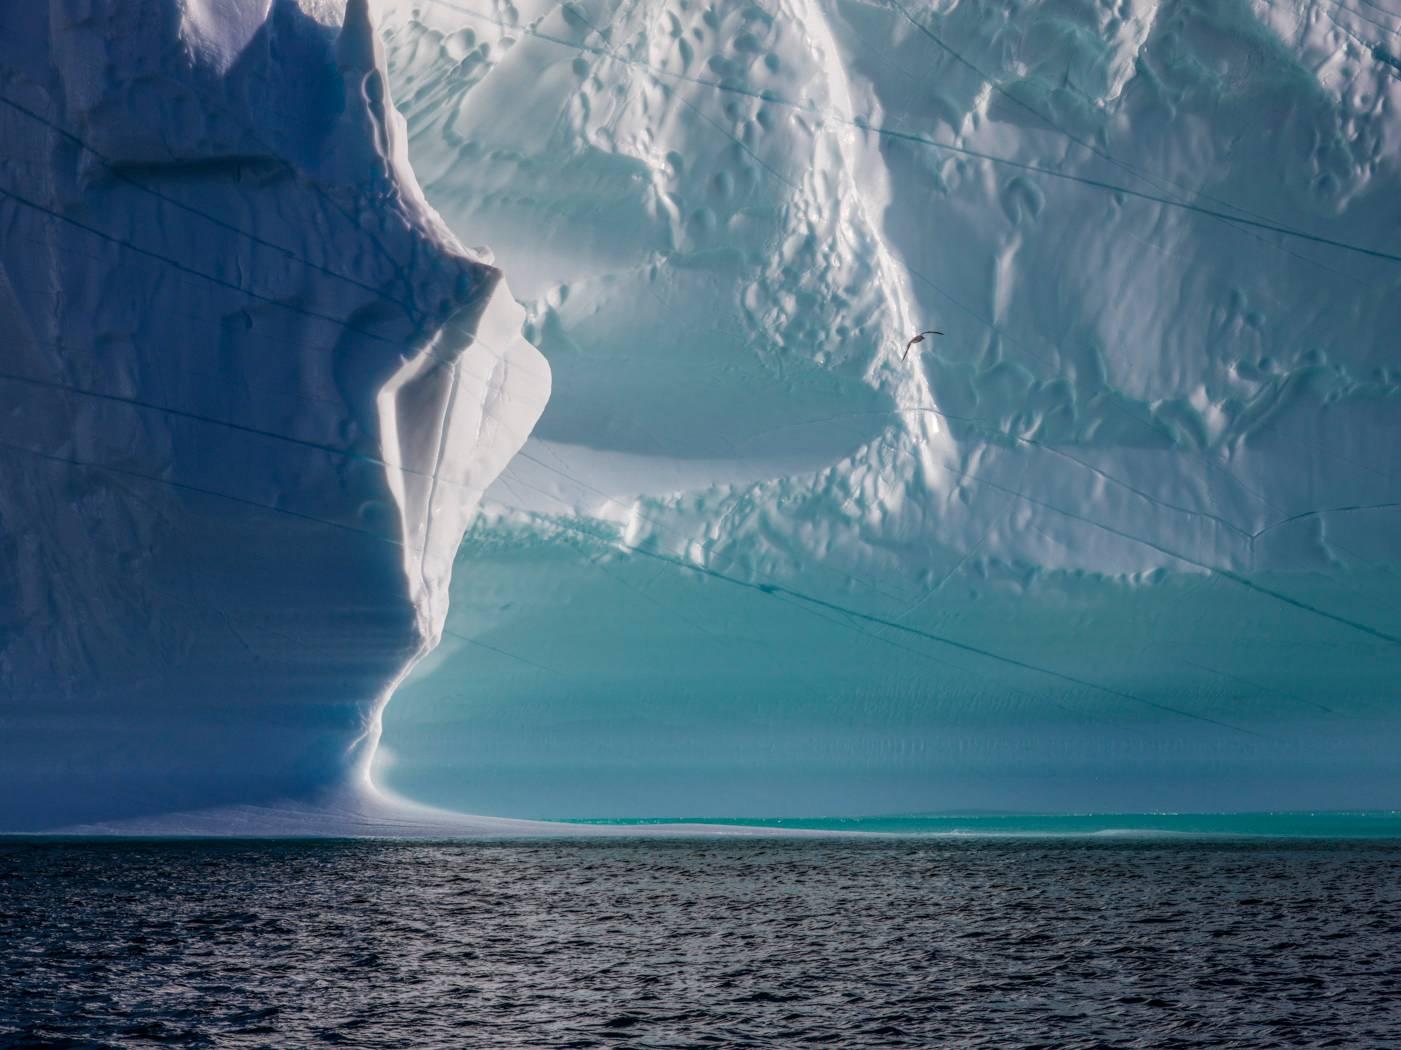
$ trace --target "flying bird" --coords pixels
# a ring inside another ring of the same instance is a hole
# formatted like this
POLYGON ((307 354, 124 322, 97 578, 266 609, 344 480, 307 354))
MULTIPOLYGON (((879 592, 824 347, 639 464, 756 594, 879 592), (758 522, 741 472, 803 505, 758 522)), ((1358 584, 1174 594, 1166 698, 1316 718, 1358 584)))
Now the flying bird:
POLYGON ((919 333, 908 342, 901 360, 907 359, 910 350, 913 345, 923 342, 926 335, 943 335, 942 331, 934 330, 927 330, 919 333))

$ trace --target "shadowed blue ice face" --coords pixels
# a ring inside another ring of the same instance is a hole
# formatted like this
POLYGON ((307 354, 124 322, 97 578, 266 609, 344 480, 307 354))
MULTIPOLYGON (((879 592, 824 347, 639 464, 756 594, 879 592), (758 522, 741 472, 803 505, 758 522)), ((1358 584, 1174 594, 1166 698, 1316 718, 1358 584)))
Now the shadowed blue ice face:
MULTIPOLYGON (((480 311, 497 275, 446 247, 410 205, 375 137, 374 110, 363 96, 374 39, 361 19, 362 47, 336 50, 337 34, 288 1, 210 9, 148 1, 102 5, 84 20, 34 4, 0 12, 0 135, 14 151, 0 178, 0 534, 0 830, 33 830, 150 813, 314 795, 349 783, 372 747, 379 701, 427 639, 422 582, 405 569, 426 531, 406 522, 413 478, 431 477, 455 374, 447 360, 432 361, 411 390, 419 418, 397 421, 398 462, 384 462, 381 391, 451 318, 454 331, 480 311)), ((461 349, 465 336, 435 342, 440 359, 461 349)), ((494 368, 478 347, 472 367, 494 368)))
MULTIPOLYGON (((67 581, 102 594, 107 625, 88 622, 85 634, 113 646, 91 664, 72 664, 9 686, 0 738, 0 826, 8 830, 40 830, 86 821, 311 795, 347 780, 376 701, 417 650, 420 639, 399 565, 398 548, 375 538, 194 493, 168 502, 157 483, 82 477, 92 493, 115 488, 112 499, 155 499, 178 511, 178 532, 159 534, 134 558, 126 581, 109 581, 74 557, 67 581), (136 617, 142 630, 119 622, 136 617)), ((41 463, 27 473, 34 485, 73 485, 64 463, 41 463)), ((49 654, 19 654, 25 667, 49 654)))

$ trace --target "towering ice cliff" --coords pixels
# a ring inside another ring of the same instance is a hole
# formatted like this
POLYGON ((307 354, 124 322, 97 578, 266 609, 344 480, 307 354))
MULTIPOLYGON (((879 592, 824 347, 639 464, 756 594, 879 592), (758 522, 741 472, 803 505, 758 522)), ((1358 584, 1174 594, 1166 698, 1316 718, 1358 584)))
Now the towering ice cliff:
POLYGON ((463 250, 424 201, 405 160, 402 123, 392 105, 366 0, 334 5, 313 0, 48 0, 0 6, 0 831, 230 804, 313 798, 333 789, 362 797, 382 704, 398 679, 439 637, 453 556, 481 493, 524 439, 549 394, 548 365, 519 335, 523 315, 494 267, 463 250))
POLYGON ((1401 729, 1401 487, 1396 452, 1401 415, 1401 75, 1401 14, 1339 0, 1091 4, 1045 0, 663 0, 402 0, 385 21, 389 69, 424 192, 450 226, 490 244, 528 310, 527 337, 549 357, 557 391, 528 445, 488 494, 489 513, 469 535, 444 643, 401 688, 387 722, 384 776, 399 789, 446 804, 530 814, 887 812, 964 807, 1132 809, 1395 805, 1401 789, 1394 749, 1401 729), (900 358, 908 336, 930 326, 948 333, 900 358))
POLYGON ((1395 806, 1401 795, 1401 586, 1397 430, 1401 423, 1401 15, 1366 2, 977 0, 385 0, 378 41, 364 0, 55 0, 0 9, 0 830, 235 804, 372 799, 368 777, 412 798, 474 811, 524 815, 869 813, 959 808, 1087 809, 1395 806), (901 357, 911 333, 932 326, 947 333, 901 357))

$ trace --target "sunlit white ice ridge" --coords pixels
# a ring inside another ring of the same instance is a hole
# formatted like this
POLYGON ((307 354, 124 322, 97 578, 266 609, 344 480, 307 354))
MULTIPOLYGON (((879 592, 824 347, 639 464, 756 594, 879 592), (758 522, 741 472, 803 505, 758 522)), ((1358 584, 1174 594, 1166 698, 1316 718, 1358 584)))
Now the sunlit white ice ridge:
POLYGON ((418 180, 449 227, 490 246, 529 315, 524 334, 551 362, 555 392, 529 442, 493 486, 461 550, 443 642, 404 683, 387 713, 381 779, 411 796, 479 811, 533 815, 913 813, 952 809, 1123 810, 1394 806, 1400 796, 1401 480, 1396 473, 1401 382, 1400 16, 1373 4, 787 0, 513 0, 404 0, 387 8, 382 34, 418 180))

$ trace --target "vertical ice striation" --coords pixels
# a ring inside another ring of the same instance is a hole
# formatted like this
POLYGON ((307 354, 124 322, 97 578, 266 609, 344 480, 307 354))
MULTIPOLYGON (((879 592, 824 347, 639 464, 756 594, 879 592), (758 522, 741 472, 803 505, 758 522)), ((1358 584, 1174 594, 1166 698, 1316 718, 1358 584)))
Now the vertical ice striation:
POLYGON ((0 436, 0 830, 36 828, 202 807, 370 791, 364 765, 378 733, 379 710, 394 683, 439 637, 453 556, 482 491, 524 440, 549 394, 548 365, 518 334, 522 318, 497 269, 465 252, 424 201, 409 168, 367 0, 340 5, 309 0, 55 0, 0 9, 0 436))

